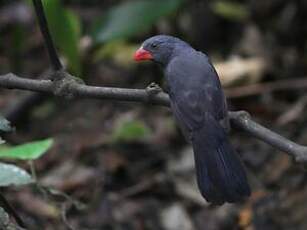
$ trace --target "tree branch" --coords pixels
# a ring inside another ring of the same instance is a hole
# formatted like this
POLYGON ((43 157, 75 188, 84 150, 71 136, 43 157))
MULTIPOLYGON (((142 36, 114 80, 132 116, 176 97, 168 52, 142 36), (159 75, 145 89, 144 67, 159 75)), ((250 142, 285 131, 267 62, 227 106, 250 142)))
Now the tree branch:
POLYGON ((232 125, 246 132, 252 136, 259 139, 268 144, 288 154, 293 157, 296 162, 301 163, 307 162, 307 147, 296 143, 270 130, 264 127, 251 119, 250 115, 244 111, 240 111, 236 112, 229 112, 229 117, 232 125))
POLYGON ((51 62, 52 68, 56 71, 63 69, 63 67, 60 61, 57 53, 51 36, 49 30, 47 21, 41 0, 32 0, 37 18, 38 20, 39 26, 44 39, 48 54, 51 62))
MULTIPOLYGON (((127 89, 123 88, 101 87, 91 86, 85 85, 76 81, 71 81, 74 77, 63 71, 58 71, 52 74, 55 75, 61 75, 63 80, 59 83, 58 81, 25 79, 17 76, 11 73, 0 76, 0 87, 4 88, 25 90, 51 94, 58 96, 62 96, 70 98, 85 98, 106 99, 120 101, 140 102, 166 106, 170 104, 168 95, 162 92, 156 93, 152 88, 140 89, 127 89)), ((254 137, 259 139, 281 151, 285 152, 294 158, 297 162, 302 163, 307 162, 307 147, 293 142, 264 127, 252 120, 246 112, 238 111, 240 112, 229 112, 229 117, 232 125, 237 128, 244 131, 254 137)))
MULTIPOLYGON (((69 99, 77 97, 82 98, 86 98, 107 99, 123 101, 131 101, 149 103, 162 105, 169 106, 169 100, 168 95, 164 93, 152 94, 150 89, 131 89, 107 87, 102 87, 90 86, 69 80, 66 82, 67 78, 73 77, 67 73, 61 71, 61 73, 66 75, 61 82, 54 81, 48 80, 37 80, 22 78, 15 75, 11 73, 3 75, 0 75, 0 87, 3 88, 14 89, 18 89, 51 94, 58 96, 68 97, 69 99)), ((60 73, 58 72, 52 75, 57 75, 60 73)))

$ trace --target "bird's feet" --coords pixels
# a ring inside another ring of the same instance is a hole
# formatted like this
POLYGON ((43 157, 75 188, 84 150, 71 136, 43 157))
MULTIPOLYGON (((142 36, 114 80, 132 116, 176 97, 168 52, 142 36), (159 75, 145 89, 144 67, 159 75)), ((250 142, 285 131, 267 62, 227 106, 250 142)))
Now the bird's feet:
POLYGON ((239 118, 244 119, 246 120, 251 118, 250 114, 248 112, 244 111, 240 110, 242 111, 232 111, 228 113, 230 120, 241 119, 239 118))
POLYGON ((156 83, 153 82, 149 84, 146 88, 146 92, 147 92, 149 96, 153 96, 161 92, 163 92, 162 88, 156 83))

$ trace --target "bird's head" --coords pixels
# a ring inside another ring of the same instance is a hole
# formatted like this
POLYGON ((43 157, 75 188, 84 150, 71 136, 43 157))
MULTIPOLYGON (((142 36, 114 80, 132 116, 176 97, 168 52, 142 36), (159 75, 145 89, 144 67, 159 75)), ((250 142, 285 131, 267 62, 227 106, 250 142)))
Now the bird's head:
POLYGON ((165 66, 169 61, 173 55, 176 49, 177 51, 179 47, 186 46, 188 46, 188 44, 178 38, 166 35, 159 35, 152 37, 144 41, 141 47, 135 52, 134 56, 134 60, 137 61, 151 60, 165 66))

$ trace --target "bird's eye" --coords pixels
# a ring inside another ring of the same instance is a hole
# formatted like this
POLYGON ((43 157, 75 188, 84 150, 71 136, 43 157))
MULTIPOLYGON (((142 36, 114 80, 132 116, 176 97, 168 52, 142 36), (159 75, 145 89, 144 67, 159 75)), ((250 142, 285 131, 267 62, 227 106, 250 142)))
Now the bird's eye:
POLYGON ((151 46, 151 48, 155 49, 159 46, 155 43, 152 43, 151 46))

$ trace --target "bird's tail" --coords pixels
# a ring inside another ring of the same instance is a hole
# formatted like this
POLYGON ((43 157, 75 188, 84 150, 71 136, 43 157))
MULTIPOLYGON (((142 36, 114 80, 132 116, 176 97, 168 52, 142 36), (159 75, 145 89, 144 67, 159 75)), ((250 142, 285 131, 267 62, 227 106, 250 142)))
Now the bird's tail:
POLYGON ((244 168, 238 156, 233 147, 232 147, 224 130, 216 120, 212 118, 207 118, 205 127, 193 132, 192 143, 194 152, 198 186, 204 198, 209 202, 215 204, 222 204, 225 202, 233 203, 241 200, 250 195, 250 189, 244 168))

